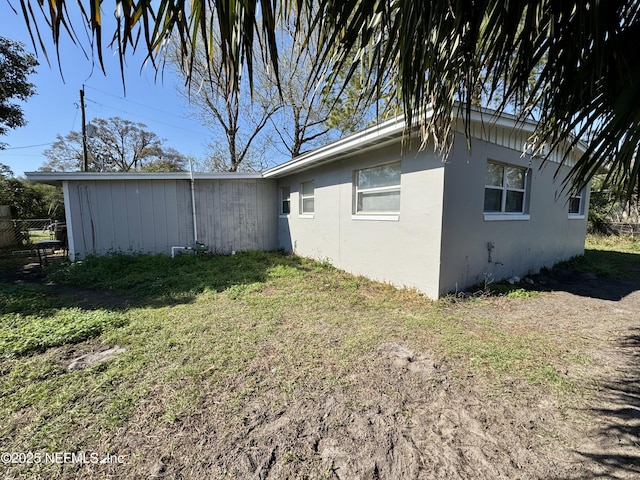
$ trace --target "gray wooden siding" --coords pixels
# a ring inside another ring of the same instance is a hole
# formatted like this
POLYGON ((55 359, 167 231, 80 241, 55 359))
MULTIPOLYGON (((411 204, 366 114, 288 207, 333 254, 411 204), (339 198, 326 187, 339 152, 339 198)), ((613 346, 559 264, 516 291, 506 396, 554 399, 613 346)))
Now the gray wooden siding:
MULTIPOLYGON (((190 183, 184 180, 101 180, 95 181, 71 181, 67 184, 69 199, 67 207, 70 212, 73 253, 74 258, 81 258, 89 254, 103 255, 114 252, 171 253, 171 246, 192 246, 194 241, 190 183)), ((209 246, 211 250, 220 253, 256 249, 270 250, 277 248, 276 199, 275 181, 256 179, 227 179, 221 180, 195 180, 196 206, 199 241, 209 246)))
MULTIPOLYGON (((563 150, 569 147, 569 142, 563 142, 560 149, 556 149, 547 157, 547 148, 544 146, 536 145, 530 134, 525 131, 508 127, 496 125, 490 122, 480 123, 476 122, 471 124, 471 136, 476 139, 485 141, 492 144, 510 149, 515 150, 530 157, 531 155, 536 156, 540 159, 546 157, 548 161, 555 163, 573 167, 582 154, 575 148, 569 151, 567 156, 563 150)), ((465 134, 461 124, 459 127, 458 134, 465 134)))
POLYGON ((198 212, 197 223, 199 241, 207 245, 216 252, 227 253, 232 251, 261 250, 272 250, 277 248, 277 216, 276 185, 275 181, 259 179, 249 180, 218 180, 196 181, 196 208, 198 212))

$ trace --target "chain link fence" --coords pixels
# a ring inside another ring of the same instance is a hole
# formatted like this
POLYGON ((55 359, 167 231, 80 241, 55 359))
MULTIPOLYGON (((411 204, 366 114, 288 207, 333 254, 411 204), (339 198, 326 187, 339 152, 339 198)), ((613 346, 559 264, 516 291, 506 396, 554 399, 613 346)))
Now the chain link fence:
POLYGON ((4 217, 0 219, 0 248, 7 248, 28 249, 39 242, 45 240, 51 240, 55 239, 55 224, 49 219, 12 219, 4 217))
POLYGON ((609 229, 614 233, 621 236, 629 236, 635 238, 640 237, 640 224, 637 223, 612 222, 608 224, 609 229))

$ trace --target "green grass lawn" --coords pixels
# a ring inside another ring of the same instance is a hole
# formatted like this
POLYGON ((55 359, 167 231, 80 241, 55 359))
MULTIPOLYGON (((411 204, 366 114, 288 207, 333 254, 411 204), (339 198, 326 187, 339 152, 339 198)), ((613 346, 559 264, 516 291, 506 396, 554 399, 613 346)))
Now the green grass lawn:
POLYGON ((577 258, 565 264, 569 268, 583 272, 590 272, 600 275, 627 280, 640 279, 640 240, 628 237, 593 235, 587 235, 585 247, 585 255, 577 258))
MULTIPOLYGON (((203 414, 204 399, 216 398, 231 418, 244 401, 258 398, 276 409, 294 398, 316 398, 337 387, 348 388, 352 370, 383 342, 398 342, 458 363, 451 373, 461 381, 479 375, 499 388, 503 380, 527 382, 560 394, 577 388, 558 374, 560 365, 585 361, 579 349, 581 341, 557 336, 553 331, 525 331, 501 325, 473 310, 475 300, 433 302, 414 291, 400 290, 339 271, 329 265, 278 253, 249 252, 230 256, 115 256, 111 258, 91 258, 72 264, 55 265, 48 272, 47 282, 36 284, 0 283, 0 438, 4 451, 76 451, 105 441, 120 428, 133 428, 131 422, 140 421, 142 405, 154 404, 154 415, 144 420, 159 425, 203 414), (125 348, 127 352, 108 362, 80 371, 68 371, 65 366, 76 355, 115 344, 125 348), (91 301, 81 301, 88 288, 93 290, 91 301)), ((585 259, 573 263, 592 269, 600 260, 596 239, 591 239, 585 259)), ((633 273, 640 263, 637 242, 625 245, 627 272, 633 273)))

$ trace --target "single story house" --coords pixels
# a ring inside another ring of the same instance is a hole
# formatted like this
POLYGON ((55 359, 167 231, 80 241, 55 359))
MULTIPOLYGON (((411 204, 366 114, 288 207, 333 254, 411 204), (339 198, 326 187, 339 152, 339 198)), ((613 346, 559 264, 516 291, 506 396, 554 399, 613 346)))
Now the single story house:
POLYGON ((565 189, 562 181, 581 152, 572 150, 562 163, 563 152, 553 154, 546 163, 526 150, 535 125, 508 115, 493 117, 489 110, 475 110, 472 117, 470 149, 463 134, 456 133, 452 150, 445 160, 431 148, 418 149, 403 140, 403 118, 387 121, 257 174, 201 173, 147 173, 35 172, 26 174, 31 181, 63 185, 71 260, 91 254, 102 255, 117 251, 167 253, 202 242, 217 253, 257 249, 270 250, 281 248, 302 256, 329 261, 340 269, 397 285, 415 288, 434 298, 481 283, 530 274, 583 253, 589 197, 589 188, 576 195, 565 189))

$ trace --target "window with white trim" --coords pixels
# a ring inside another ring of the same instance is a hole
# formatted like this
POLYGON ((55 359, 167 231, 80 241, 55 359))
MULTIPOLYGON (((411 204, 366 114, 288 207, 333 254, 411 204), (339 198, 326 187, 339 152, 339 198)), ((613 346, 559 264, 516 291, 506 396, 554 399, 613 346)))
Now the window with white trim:
POLYGON ((489 214, 526 214, 528 206, 528 170, 522 167, 494 162, 489 161, 486 168, 484 206, 484 213, 489 214))
POLYGON ((354 214, 398 214, 400 210, 400 196, 401 162, 394 162, 396 163, 387 164, 355 171, 354 176, 355 193, 354 194, 354 214))
POLYGON ((314 214, 314 182, 312 181, 301 183, 300 188, 300 213, 304 215, 305 214, 314 214))
POLYGON ((290 186, 284 186, 280 188, 280 215, 286 215, 290 214, 290 186))
POLYGON ((569 201, 568 211, 569 217, 584 217, 584 189, 577 194, 573 194, 570 198, 569 201))

